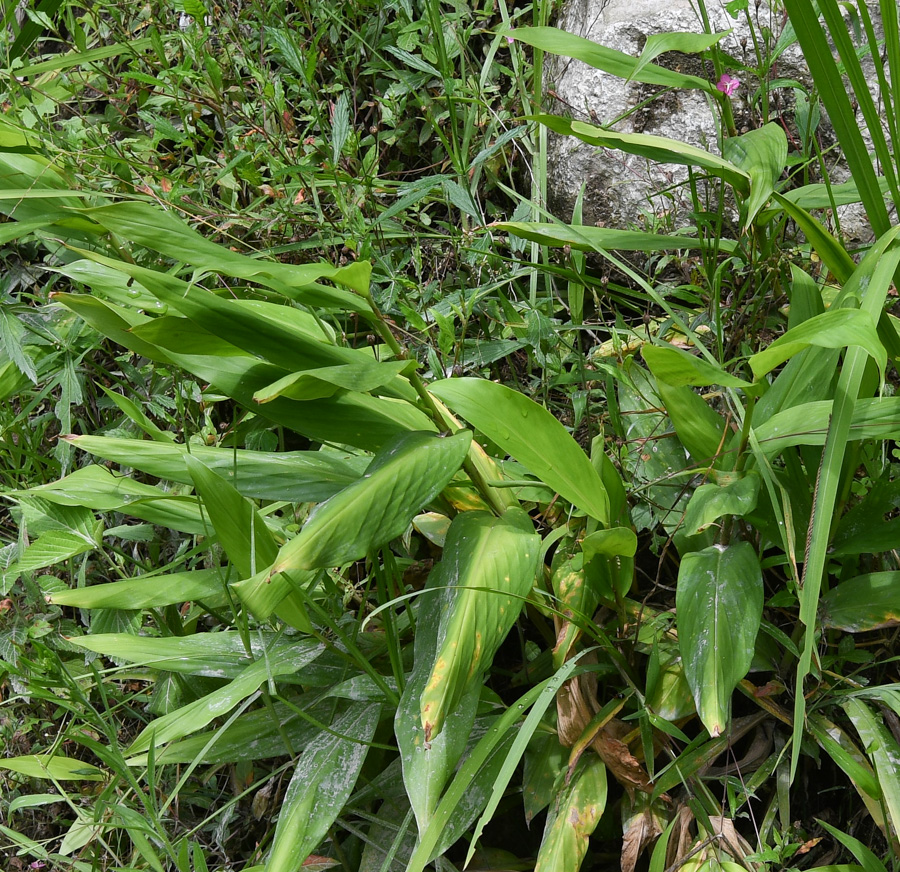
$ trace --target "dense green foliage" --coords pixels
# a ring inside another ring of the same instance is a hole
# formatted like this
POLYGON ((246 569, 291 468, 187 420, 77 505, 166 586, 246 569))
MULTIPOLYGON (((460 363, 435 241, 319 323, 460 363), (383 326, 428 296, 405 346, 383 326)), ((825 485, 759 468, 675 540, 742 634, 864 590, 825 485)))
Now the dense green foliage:
POLYGON ((44 0, 19 21, 10 7, 0 142, 0 243, 5 264, 0 311, 0 481, 9 512, 0 528, 0 851, 9 870, 300 870, 601 869, 867 869, 896 865, 900 819, 900 687, 893 681, 900 581, 897 520, 900 332, 891 308, 900 260, 896 143, 900 32, 894 0, 882 0, 880 41, 863 3, 844 21, 837 0, 786 0, 779 33, 740 0, 727 5, 754 28, 755 61, 727 56, 712 34, 665 34, 634 59, 548 27, 548 5, 443 6, 435 0, 208 9, 197 0, 166 8, 44 0), (677 230, 593 227, 559 221, 544 208, 547 131, 690 169, 691 221, 677 230), (548 113, 540 79, 544 53, 575 57, 623 79, 704 92, 721 121, 718 153, 548 113), (852 251, 840 233, 838 206, 862 202, 874 236, 852 251), (823 114, 853 179, 840 187, 821 177, 823 114), (813 87, 774 78, 777 55, 796 40, 808 61, 813 87), (664 65, 669 50, 700 55, 709 77, 686 76, 664 65), (739 98, 751 123, 739 135, 731 103, 739 98), (880 102, 871 97, 862 63, 873 64, 880 102), (715 191, 719 211, 704 209, 703 192, 715 191))

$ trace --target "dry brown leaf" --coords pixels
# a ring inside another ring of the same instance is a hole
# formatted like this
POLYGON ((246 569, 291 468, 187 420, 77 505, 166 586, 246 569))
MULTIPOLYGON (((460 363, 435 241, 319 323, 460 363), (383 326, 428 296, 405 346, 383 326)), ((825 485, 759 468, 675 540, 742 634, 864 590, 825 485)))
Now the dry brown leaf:
POLYGON ((596 751, 618 782, 623 786, 631 797, 636 789, 652 794, 653 786, 645 770, 623 742, 613 735, 615 721, 608 726, 598 733, 591 746, 596 751))
POLYGON ((620 863, 622 872, 634 872, 637 861, 646 846, 662 833, 664 821, 660 821, 658 815, 654 813, 654 806, 650 804, 648 796, 635 801, 630 810, 630 815, 624 822, 623 844, 620 863))
POLYGON ((691 825, 694 819, 693 814, 688 806, 682 804, 676 814, 676 821, 669 839, 666 857, 666 869, 672 867, 687 859, 692 847, 693 837, 691 833, 691 825))
POLYGON ((560 743, 566 747, 572 747, 579 738, 599 708, 596 697, 597 679, 593 673, 583 673, 564 682, 556 696, 558 722, 557 727, 560 743))

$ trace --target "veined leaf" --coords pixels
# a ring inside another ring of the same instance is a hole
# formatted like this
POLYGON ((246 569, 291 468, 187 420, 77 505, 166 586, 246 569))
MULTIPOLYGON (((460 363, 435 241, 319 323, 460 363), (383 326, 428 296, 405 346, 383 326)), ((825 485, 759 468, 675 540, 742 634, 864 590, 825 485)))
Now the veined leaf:
POLYGON ((758 379, 800 351, 811 346, 831 348, 841 348, 847 346, 858 346, 873 357, 882 371, 886 366, 887 354, 879 339, 875 323, 869 313, 858 309, 831 309, 792 328, 763 350, 752 356, 749 361, 754 377, 758 379))
POLYGON ((844 709, 859 734, 865 751, 872 761, 881 791, 888 818, 894 832, 900 832, 900 773, 898 773, 897 762, 900 757, 900 745, 866 703, 859 699, 851 698, 842 703, 844 709))
POLYGON ((603 46, 581 37, 556 28, 548 27, 526 27, 510 30, 509 36, 543 51, 577 59, 595 68, 624 79, 631 79, 640 82, 678 88, 703 90, 715 94, 715 86, 705 79, 672 71, 640 60, 624 53, 603 46))
POLYGON ((750 175, 729 161, 702 149, 677 140, 646 134, 628 134, 605 129, 576 120, 550 115, 538 115, 528 117, 539 122, 560 135, 571 135, 591 145, 616 149, 643 157, 655 162, 677 164, 705 170, 715 176, 721 178, 742 194, 749 193, 750 175))
POLYGON ((51 778, 58 781, 102 781, 105 777, 103 771, 92 764, 60 755, 40 754, 4 758, 0 759, 0 769, 17 772, 32 778, 51 778))
POLYGON ((704 530, 721 517, 728 515, 741 517, 752 511, 756 506, 760 485, 759 474, 750 473, 742 477, 720 484, 702 484, 692 495, 687 507, 684 522, 685 535, 692 536, 704 530))
POLYGON ((743 220, 749 225, 769 200, 784 169, 788 150, 787 138, 781 125, 773 121, 761 127, 752 130, 740 136, 725 138, 723 146, 723 155, 736 166, 748 174, 750 178, 750 191, 749 196, 743 205, 747 213, 743 220))
POLYGON ((651 62, 664 53, 671 51, 676 51, 685 54, 698 54, 709 50, 732 31, 730 30, 711 34, 687 32, 665 32, 648 35, 643 49, 634 70, 628 78, 634 81, 640 72, 651 62))
POLYGON ((315 508, 298 536, 281 549, 270 574, 292 570, 336 566, 362 558, 373 548, 377 548, 402 534, 422 507, 433 499, 447 486, 462 464, 471 443, 471 432, 463 431, 444 438, 429 433, 413 432, 400 437, 376 456, 363 478, 315 508))
POLYGON ((555 417, 543 407, 513 389, 482 379, 456 378, 439 381, 430 386, 431 392, 531 471, 536 476, 581 510, 605 524, 609 523, 609 501, 601 479, 585 453, 555 417))
POLYGON ((440 563, 429 575, 425 590, 417 601, 413 672, 408 679, 394 719, 394 728, 402 764, 403 780, 420 834, 426 831, 444 788, 463 755, 474 722, 481 689, 478 683, 471 683, 448 719, 448 726, 426 746, 420 719, 420 698, 427 684, 437 653, 441 617, 448 596, 441 586, 447 584, 440 563))
POLYGON ((747 388, 752 384, 730 374, 721 368, 706 360, 674 346, 667 345, 644 345, 641 350, 641 354, 656 379, 672 386, 697 386, 720 385, 726 387, 747 388))
MULTIPOLYGON (((85 209, 80 211, 115 234, 173 259, 215 273, 222 273, 267 284, 273 279, 284 286, 305 290, 321 277, 348 284, 356 290, 363 286, 354 270, 337 268, 325 263, 298 266, 254 259, 214 243, 192 229, 172 213, 140 202, 123 201, 106 206, 85 209)), ((309 302, 313 305, 329 305, 360 312, 370 311, 368 305, 357 295, 316 285, 314 292, 310 291, 309 302)))
POLYGON ((428 681, 420 700, 420 714, 426 743, 439 734, 446 720, 473 683, 480 684, 484 672, 517 617, 534 582, 538 563, 540 542, 527 515, 520 509, 510 508, 501 519, 480 511, 460 513, 451 524, 440 566, 440 583, 446 586, 437 649, 428 681))
POLYGON ((375 390, 391 383, 402 373, 415 368, 415 361, 374 362, 319 368, 293 373, 256 392, 253 397, 262 404, 280 396, 301 400, 315 399, 331 396, 341 389, 364 392, 375 390))
POLYGON ((685 555, 679 568, 676 598, 678 637, 687 680, 693 694, 699 716, 712 737, 719 736, 728 725, 732 692, 750 668, 763 607, 763 580, 756 552, 749 543, 740 542, 727 546, 716 545, 685 555))
POLYGON ((87 540, 82 536, 72 532, 59 530, 52 530, 45 533, 27 547, 15 565, 7 571, 31 572, 61 563, 65 560, 93 550, 98 546, 98 542, 87 540))
MULTIPOLYGON (((370 457, 315 451, 269 452, 191 445, 190 454, 238 490, 244 496, 264 500, 299 502, 318 502, 329 498, 360 477, 370 461, 370 457)), ((135 468, 161 479, 188 484, 192 483, 185 461, 188 450, 186 446, 103 436, 72 436, 67 439, 78 448, 110 461, 135 468)))
POLYGON ((864 632, 900 624, 900 571, 884 571, 861 575, 840 583, 820 598, 824 626, 843 630, 847 632, 864 632))
MULTIPOLYGON (((243 578, 249 578, 269 567, 278 555, 278 543, 255 507, 232 486, 191 455, 185 455, 185 462, 220 542, 229 559, 243 578)), ((279 616, 290 625, 304 632, 311 633, 313 629, 301 599, 289 596, 294 592, 292 586, 286 595, 274 608, 279 616)))
POLYGON ((48 597, 48 601, 55 604, 83 608, 132 609, 153 608, 195 600, 202 600, 214 606, 222 603, 226 599, 222 571, 210 569, 144 577, 138 576, 130 579, 53 592, 48 597))
MULTIPOLYGON (((823 400, 794 406, 777 413, 754 428, 763 452, 768 455, 780 453, 783 449, 792 445, 824 445, 833 408, 833 400, 823 400)), ((893 439, 900 436, 900 398, 894 397, 862 398, 855 404, 848 434, 849 440, 870 439, 893 439)))
POLYGON ((380 717, 381 705, 357 705, 332 724, 329 732, 323 731, 307 745, 297 764, 284 798, 265 872, 296 872, 325 836, 344 806, 354 788, 380 717))
POLYGON ((304 640, 281 646, 276 649, 265 652, 264 656, 247 667, 225 686, 150 723, 138 736, 126 752, 132 755, 183 737, 206 726, 215 718, 228 713, 233 707, 257 691, 264 681, 283 675, 292 675, 314 660, 324 649, 321 644, 304 640))
POLYGON ((95 465, 79 469, 58 481, 32 488, 20 493, 38 496, 60 505, 83 506, 99 511, 118 511, 151 523, 192 534, 203 534, 207 532, 196 497, 175 495, 125 477, 114 475, 104 467, 95 465))
POLYGON ((561 792, 549 814, 534 872, 578 872, 587 851, 589 838, 596 827, 605 809, 607 796, 607 782, 606 767, 600 758, 593 754, 587 754, 582 757, 572 778, 561 792))

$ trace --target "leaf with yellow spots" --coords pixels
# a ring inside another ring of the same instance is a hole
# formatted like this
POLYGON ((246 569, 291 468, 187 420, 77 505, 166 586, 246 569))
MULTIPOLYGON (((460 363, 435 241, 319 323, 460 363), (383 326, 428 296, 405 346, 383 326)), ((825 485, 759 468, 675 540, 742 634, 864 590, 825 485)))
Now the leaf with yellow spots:
POLYGON ((480 511, 462 513, 455 518, 448 532, 441 568, 445 589, 442 599, 437 649, 420 703, 420 715, 427 743, 439 734, 447 717, 473 683, 480 683, 497 650, 516 619, 533 584, 538 565, 540 541, 527 515, 520 509, 510 508, 501 519, 480 511))
POLYGON ((599 757, 586 754, 579 763, 574 775, 558 798, 555 806, 549 813, 534 872, 578 872, 587 851, 589 838, 596 827, 605 809, 607 796, 606 767, 599 757))

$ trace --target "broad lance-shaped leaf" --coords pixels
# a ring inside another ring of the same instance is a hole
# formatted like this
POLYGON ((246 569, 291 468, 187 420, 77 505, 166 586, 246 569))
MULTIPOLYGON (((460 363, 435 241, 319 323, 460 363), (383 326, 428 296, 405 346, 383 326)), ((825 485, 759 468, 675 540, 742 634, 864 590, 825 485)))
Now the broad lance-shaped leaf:
POLYGON ((332 724, 329 731, 323 731, 307 745, 298 762, 282 803, 271 852, 265 868, 266 872, 297 872, 311 852, 318 846, 342 810, 355 786, 380 717, 381 705, 356 706, 332 724))
POLYGON ((749 358, 749 364, 757 380, 800 351, 811 346, 838 348, 849 346, 858 346, 874 359, 883 373, 887 359, 887 354, 878 336, 875 322, 867 311, 856 309, 831 309, 792 328, 763 350, 749 358))
POLYGON ((726 138, 723 147, 724 156, 734 164, 750 176, 750 191, 749 196, 742 205, 746 212, 742 220, 747 224, 751 223, 770 198, 776 182, 781 176, 787 157, 788 146, 786 136, 780 124, 772 122, 740 136, 726 138))
POLYGON ((602 480, 585 453, 563 426, 549 411, 517 391, 485 379, 455 378, 436 382, 429 390, 452 410, 460 415, 567 500, 605 525, 609 523, 609 500, 602 480))
POLYGON ((421 835, 426 831, 448 780, 455 770, 464 752, 474 722, 481 689, 480 685, 472 683, 448 718, 447 727, 426 746, 424 734, 420 721, 420 699, 430 677, 430 673, 437 653, 442 605, 448 599, 444 589, 449 582, 445 580, 445 564, 440 562, 429 575, 426 587, 416 604, 416 630, 414 644, 414 666, 407 682, 394 719, 394 728, 401 759, 404 785, 421 835))
MULTIPOLYGON (((233 486, 244 496, 256 499, 317 502, 327 499, 360 477, 370 461, 369 457, 316 451, 271 452, 192 445, 189 453, 233 486)), ((179 444, 167 444, 142 440, 87 435, 66 437, 71 444, 95 456, 138 469, 161 479, 188 484, 193 483, 185 463, 189 447, 179 444)))
POLYGON ((326 278, 347 285, 360 292, 367 290, 371 266, 366 263, 344 268, 336 268, 326 263, 297 266, 251 258, 212 242, 191 228, 170 212, 137 202, 120 202, 113 204, 80 211, 111 231, 133 242, 177 260, 199 268, 269 284, 272 280, 303 293, 303 301, 315 305, 335 306, 361 312, 370 311, 367 305, 359 296, 313 283, 320 278, 326 278))
POLYGON ((509 36, 543 51, 577 59, 597 69, 621 78, 669 87, 704 90, 715 94, 715 86, 706 79, 673 71, 633 57, 557 28, 549 27, 524 27, 509 31, 509 36))
POLYGON ((461 431, 451 436, 444 437, 422 432, 412 432, 396 438, 376 456, 363 477, 315 509, 298 536, 281 549, 270 574, 296 569, 310 569, 340 565, 365 557, 367 553, 402 534, 418 512, 444 489, 463 463, 471 442, 470 431, 461 431))
POLYGON ((533 584, 538 565, 540 541, 527 514, 512 506, 500 519, 481 511, 465 512, 455 518, 448 533, 440 569, 442 582, 446 587, 442 605, 438 645, 431 672, 420 702, 420 713, 426 743, 439 734, 446 720, 473 683, 480 684, 483 674, 518 615, 533 584))
POLYGON ((97 584, 85 587, 53 592, 48 597, 48 602, 79 608, 135 609, 154 608, 200 599, 211 606, 224 605, 227 601, 224 582, 228 575, 219 569, 202 569, 164 575, 139 576, 121 581, 97 584))
POLYGON ((578 872, 587 851, 589 838, 596 827, 605 809, 607 797, 607 781, 606 768, 600 757, 591 754, 583 756, 572 779, 558 797, 548 816, 534 872, 578 872))
POLYGON ((703 169, 723 179, 742 194, 748 192, 750 183, 749 174, 723 158, 678 140, 647 134, 628 134, 602 128, 579 121, 552 115, 535 115, 528 118, 539 122, 560 135, 572 135, 591 145, 616 149, 657 162, 671 163, 703 169))
MULTIPOLYGON (((231 485, 194 457, 186 454, 184 461, 211 521, 216 534, 230 561, 244 579, 250 578, 270 565, 278 554, 278 545, 274 536, 253 504, 245 498, 231 485)), ((311 634, 313 630, 301 598, 294 590, 289 579, 277 576, 277 583, 285 592, 283 598, 274 606, 278 616, 292 627, 311 634)), ((314 578, 306 577, 295 579, 301 584, 310 584, 314 578)))
POLYGON ((677 629, 686 678, 693 694, 700 718, 712 737, 718 736, 726 729, 730 714, 731 694, 750 668, 763 608, 763 581, 757 553, 749 543, 739 542, 726 546, 717 545, 685 555, 679 569, 676 597, 677 629))

